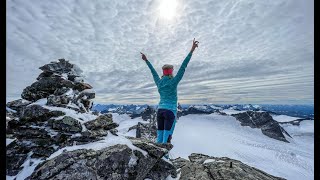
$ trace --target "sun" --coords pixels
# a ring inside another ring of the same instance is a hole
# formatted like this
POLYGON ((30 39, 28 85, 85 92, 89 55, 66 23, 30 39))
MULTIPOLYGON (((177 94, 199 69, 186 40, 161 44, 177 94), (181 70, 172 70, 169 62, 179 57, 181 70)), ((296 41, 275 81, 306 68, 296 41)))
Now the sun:
POLYGON ((161 17, 169 20, 173 18, 176 14, 177 2, 176 0, 162 0, 159 8, 159 12, 161 17))

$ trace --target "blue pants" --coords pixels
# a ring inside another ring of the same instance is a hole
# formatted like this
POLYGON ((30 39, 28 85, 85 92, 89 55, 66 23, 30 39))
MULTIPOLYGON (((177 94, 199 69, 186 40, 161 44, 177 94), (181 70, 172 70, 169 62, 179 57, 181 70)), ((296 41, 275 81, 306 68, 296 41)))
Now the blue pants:
POLYGON ((157 116, 157 143, 170 143, 175 125, 175 121, 176 122, 174 113, 170 110, 164 109, 158 109, 157 116))

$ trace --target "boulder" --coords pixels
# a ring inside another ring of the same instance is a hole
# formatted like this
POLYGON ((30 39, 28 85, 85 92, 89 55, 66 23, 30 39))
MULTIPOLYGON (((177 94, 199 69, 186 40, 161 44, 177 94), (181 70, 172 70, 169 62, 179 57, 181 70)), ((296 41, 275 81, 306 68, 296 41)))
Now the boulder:
POLYGON ((99 129, 97 130, 89 130, 82 132, 81 131, 82 136, 91 137, 101 137, 106 136, 108 135, 108 131, 103 129, 99 129))
POLYGON ((78 97, 76 98, 79 99, 91 99, 95 98, 95 92, 94 91, 90 89, 85 89, 87 90, 84 90, 80 92, 78 97))
POLYGON ((55 73, 51 72, 45 72, 47 71, 43 72, 37 77, 37 80, 41 80, 39 79, 46 77, 50 77, 55 73))
POLYGON ((11 128, 14 128, 15 128, 15 125, 18 121, 18 116, 16 112, 10 111, 7 110, 6 113, 6 131, 7 133, 11 133, 11 128), (10 128, 10 124, 12 124, 12 125, 10 128))
POLYGON ((74 89, 80 91, 80 92, 86 89, 92 89, 92 86, 89 84, 81 82, 76 82, 74 86, 74 89))
POLYGON ((97 141, 104 139, 97 136, 95 136, 91 134, 92 135, 87 136, 83 135, 82 136, 74 137, 70 138, 66 144, 66 145, 70 146, 75 145, 79 145, 86 144, 97 141))
POLYGON ((173 146, 170 144, 158 144, 148 140, 144 139, 130 137, 126 137, 131 140, 132 144, 137 147, 141 148, 141 149, 146 151, 151 156, 159 159, 160 158, 164 156, 168 151, 172 149, 173 146))
POLYGON ((20 110, 20 120, 25 121, 31 121, 35 122, 40 121, 45 121, 51 118, 52 117, 56 117, 65 115, 65 113, 61 111, 51 111, 39 105, 35 104, 36 105, 30 105, 25 107, 20 110))
POLYGON ((15 100, 7 103, 6 106, 14 110, 18 111, 24 107, 32 103, 33 102, 31 102, 27 100, 21 99, 17 99, 19 100, 15 100))
POLYGON ((166 179, 170 174, 172 178, 176 178, 177 176, 177 172, 175 166, 172 165, 174 164, 169 163, 166 161, 162 159, 160 159, 153 167, 145 177, 154 180, 162 180, 166 179))
POLYGON ((52 129, 54 129, 58 130, 62 132, 66 132, 75 133, 80 132, 82 131, 82 127, 80 122, 77 120, 69 116, 66 116, 62 118, 64 119, 58 120, 54 120, 50 121, 50 123, 52 127, 52 129))
POLYGON ((87 129, 92 130, 102 129, 107 130, 113 129, 119 126, 117 123, 114 123, 111 116, 101 115, 99 117, 94 120, 90 121, 89 121, 83 124, 85 125, 87 129))
POLYGON ((66 106, 71 100, 71 98, 65 95, 56 96, 54 95, 49 95, 47 99, 47 105, 54 106, 62 107, 60 106, 66 107, 66 106))

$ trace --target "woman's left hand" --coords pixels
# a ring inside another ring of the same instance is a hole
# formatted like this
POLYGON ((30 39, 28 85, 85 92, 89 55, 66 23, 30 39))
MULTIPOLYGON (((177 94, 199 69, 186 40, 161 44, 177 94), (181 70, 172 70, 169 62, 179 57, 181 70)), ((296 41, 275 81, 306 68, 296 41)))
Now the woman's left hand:
POLYGON ((140 52, 142 56, 142 59, 145 61, 147 61, 147 57, 144 55, 146 54, 144 54, 141 52, 140 52))
POLYGON ((197 46, 198 48, 198 44, 199 42, 194 40, 196 39, 194 37, 193 44, 191 50, 192 53, 194 51, 197 46))

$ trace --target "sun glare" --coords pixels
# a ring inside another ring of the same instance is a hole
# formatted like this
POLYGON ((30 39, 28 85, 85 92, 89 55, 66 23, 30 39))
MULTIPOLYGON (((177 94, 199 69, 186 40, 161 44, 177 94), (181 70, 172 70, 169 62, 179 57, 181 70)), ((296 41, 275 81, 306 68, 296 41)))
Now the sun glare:
POLYGON ((161 17, 167 19, 172 19, 175 15, 176 14, 177 2, 176 0, 162 0, 160 5, 159 12, 161 17))

